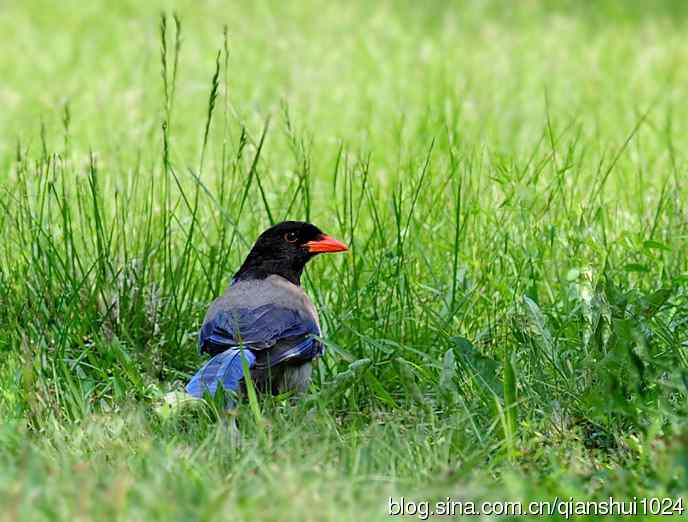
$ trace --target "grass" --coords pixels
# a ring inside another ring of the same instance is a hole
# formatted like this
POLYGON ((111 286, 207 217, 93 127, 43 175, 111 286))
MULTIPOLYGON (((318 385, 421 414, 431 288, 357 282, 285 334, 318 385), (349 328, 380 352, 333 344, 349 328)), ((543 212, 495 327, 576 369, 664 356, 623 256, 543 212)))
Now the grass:
POLYGON ((305 1, 281 4, 178 3, 175 16, 134 2, 45 5, 35 2, 1 6, 0 29, 6 36, 0 65, 0 349, 0 520, 215 520, 386 520, 389 497, 413 499, 546 500, 684 496, 688 488, 686 397, 688 385, 688 215, 683 144, 688 116, 681 89, 686 82, 685 7, 679 2, 598 2, 470 2, 452 7, 440 2, 321 5, 305 1), (308 395, 298 402, 263 397, 238 412, 239 439, 211 405, 164 414, 163 395, 180 389, 202 361, 196 350, 196 333, 208 302, 221 292, 259 231, 286 217, 310 220, 351 246, 351 255, 317 259, 308 268, 304 284, 320 310, 328 350, 308 395))

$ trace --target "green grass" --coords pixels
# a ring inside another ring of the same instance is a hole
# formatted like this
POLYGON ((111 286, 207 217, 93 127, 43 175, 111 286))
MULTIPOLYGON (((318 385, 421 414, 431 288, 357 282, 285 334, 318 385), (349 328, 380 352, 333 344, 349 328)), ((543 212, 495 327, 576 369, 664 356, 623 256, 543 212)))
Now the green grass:
POLYGON ((683 496, 688 490, 688 219, 685 140, 688 116, 682 88, 687 84, 686 9, 681 2, 554 2, 378 3, 321 4, 304 0, 292 3, 181 2, 161 19, 162 6, 128 2, 0 5, 0 31, 4 35, 0 71, 0 520, 384 520, 390 496, 412 499, 547 500, 683 496), (323 256, 309 265, 304 284, 320 310, 327 350, 308 395, 298 402, 261 397, 258 410, 245 403, 238 412, 239 438, 211 405, 160 415, 164 394, 180 389, 202 361, 196 350, 196 333, 208 303, 221 292, 260 230, 286 217, 310 220, 351 246, 349 256, 323 256))

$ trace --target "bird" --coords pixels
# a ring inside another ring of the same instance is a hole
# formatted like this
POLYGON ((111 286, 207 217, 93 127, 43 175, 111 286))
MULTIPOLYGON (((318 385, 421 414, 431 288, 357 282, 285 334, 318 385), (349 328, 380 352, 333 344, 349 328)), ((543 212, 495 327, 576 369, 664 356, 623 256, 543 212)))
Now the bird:
MULTIPOLYGON (((260 235, 224 293, 212 302, 208 309, 198 336, 199 352, 212 356, 197 372, 186 386, 186 392, 199 400, 207 393, 214 397, 219 388, 240 395, 245 386, 244 365, 249 369, 252 382, 258 392, 275 395, 290 392, 296 394, 304 392, 310 384, 313 361, 323 355, 324 347, 320 339, 321 331, 318 313, 313 303, 301 286, 301 278, 306 264, 318 254, 348 251, 347 245, 323 232, 313 224, 300 221, 284 221, 270 227, 260 235)), ((232 398, 225 403, 228 410, 236 405, 232 398)))

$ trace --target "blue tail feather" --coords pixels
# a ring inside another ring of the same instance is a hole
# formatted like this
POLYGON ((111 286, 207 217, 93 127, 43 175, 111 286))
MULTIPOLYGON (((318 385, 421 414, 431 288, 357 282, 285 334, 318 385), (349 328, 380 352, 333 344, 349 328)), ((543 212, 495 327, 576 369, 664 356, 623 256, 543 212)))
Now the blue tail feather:
POLYGON ((193 377, 186 387, 186 392, 197 398, 202 398, 206 390, 212 397, 216 393, 220 382, 224 389, 238 392, 241 380, 244 376, 242 361, 242 350, 244 358, 248 364, 249 369, 255 365, 256 357, 250 350, 246 349, 233 348, 225 351, 211 358, 193 377))

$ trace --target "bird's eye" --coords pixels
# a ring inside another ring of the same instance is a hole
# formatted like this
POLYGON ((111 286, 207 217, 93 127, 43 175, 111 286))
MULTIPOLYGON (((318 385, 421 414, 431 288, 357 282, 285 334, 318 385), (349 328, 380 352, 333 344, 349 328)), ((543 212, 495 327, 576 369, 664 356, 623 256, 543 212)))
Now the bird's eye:
POLYGON ((296 233, 294 232, 289 232, 285 234, 285 240, 290 243, 294 243, 296 242, 298 238, 296 233))

